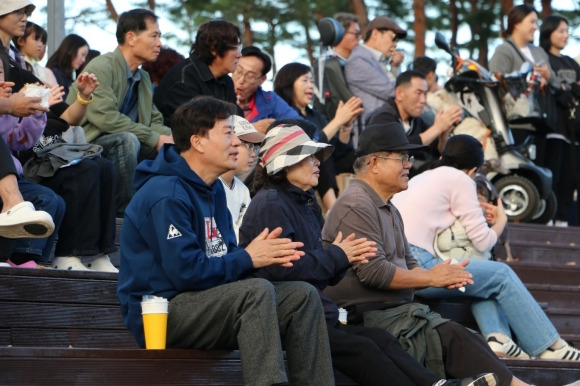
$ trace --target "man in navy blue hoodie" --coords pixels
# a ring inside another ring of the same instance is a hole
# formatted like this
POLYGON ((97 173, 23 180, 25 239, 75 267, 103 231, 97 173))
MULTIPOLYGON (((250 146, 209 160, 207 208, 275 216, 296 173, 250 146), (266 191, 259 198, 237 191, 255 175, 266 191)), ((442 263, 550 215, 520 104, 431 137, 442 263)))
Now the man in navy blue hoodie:
POLYGON ((140 346, 145 347, 140 302, 143 295, 161 296, 169 299, 167 348, 226 349, 240 349, 245 385, 270 385, 280 383, 330 385, 334 383, 332 367, 323 311, 317 291, 311 285, 301 282, 271 283, 263 279, 245 278, 257 268, 274 265, 289 267, 304 254, 296 250, 303 244, 279 237, 281 228, 270 231, 266 229, 244 249, 238 247, 222 184, 217 181, 221 174, 236 167, 239 140, 234 134, 231 116, 235 111, 235 106, 210 97, 195 98, 175 111, 172 128, 175 144, 164 146, 155 160, 141 162, 135 176, 136 193, 127 209, 121 235, 121 257, 118 290, 124 321, 135 337, 140 346), (282 352, 284 347, 290 371, 286 374, 282 352))

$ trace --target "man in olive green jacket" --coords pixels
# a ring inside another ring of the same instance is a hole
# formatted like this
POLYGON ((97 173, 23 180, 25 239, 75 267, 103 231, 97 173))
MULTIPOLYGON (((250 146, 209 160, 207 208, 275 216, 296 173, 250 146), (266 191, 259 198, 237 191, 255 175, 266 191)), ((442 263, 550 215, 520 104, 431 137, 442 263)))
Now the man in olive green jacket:
MULTIPOLYGON (((103 156, 114 162, 117 175, 117 191, 116 195, 117 215, 123 218, 124 211, 134 193, 133 180, 135 169, 140 160, 156 157, 157 152, 164 143, 173 143, 171 129, 163 125, 163 116, 153 104, 151 80, 148 73, 139 69, 143 63, 157 60, 161 46, 160 38, 161 34, 157 21, 157 17, 153 12, 143 9, 135 9, 121 14, 118 22, 116 35, 119 46, 114 51, 97 57, 87 64, 84 71, 96 74, 99 84, 92 99, 80 101, 87 106, 87 112, 82 125, 88 142, 103 146, 103 156)), ((69 104, 77 99, 77 87, 74 83, 67 99, 69 104)))

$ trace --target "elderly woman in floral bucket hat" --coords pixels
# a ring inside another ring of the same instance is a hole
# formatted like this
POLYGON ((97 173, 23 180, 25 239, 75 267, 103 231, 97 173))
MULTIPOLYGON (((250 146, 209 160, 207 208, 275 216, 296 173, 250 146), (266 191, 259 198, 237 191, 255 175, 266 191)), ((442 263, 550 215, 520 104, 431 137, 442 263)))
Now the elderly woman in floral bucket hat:
POLYGON ((282 237, 303 242, 305 255, 290 267, 276 267, 260 268, 254 276, 274 281, 300 280, 310 282, 319 292, 325 313, 333 366, 361 385, 463 385, 495 385, 495 375, 490 373, 459 380, 446 380, 422 366, 403 349, 395 338, 385 330, 358 326, 346 325, 339 322, 337 306, 322 292, 326 286, 336 284, 343 276, 351 264, 364 264, 375 255, 374 243, 363 238, 355 239, 354 233, 343 238, 340 233, 328 248, 323 247, 321 237, 323 218, 312 188, 318 184, 319 164, 329 157, 334 149, 331 145, 314 142, 299 126, 281 125, 270 130, 262 142, 259 157, 262 170, 257 170, 258 185, 263 185, 249 205, 240 229, 240 246, 245 246, 265 228, 271 229, 282 227, 282 237))

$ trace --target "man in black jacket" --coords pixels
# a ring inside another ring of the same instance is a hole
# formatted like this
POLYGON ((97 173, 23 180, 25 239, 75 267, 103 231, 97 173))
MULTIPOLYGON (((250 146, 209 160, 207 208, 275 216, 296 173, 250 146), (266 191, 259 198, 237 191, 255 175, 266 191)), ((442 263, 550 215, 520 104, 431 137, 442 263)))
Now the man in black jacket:
MULTIPOLYGON (((174 112, 178 107, 198 95, 208 95, 227 102, 236 103, 236 96, 232 79, 227 75, 234 71, 241 56, 241 33, 239 27, 225 20, 211 20, 202 24, 198 30, 195 41, 192 45, 189 58, 174 66, 163 79, 160 85, 154 89, 154 103, 164 116, 165 124, 171 127, 171 119, 174 112)), ((240 108, 238 115, 244 116, 240 108)))

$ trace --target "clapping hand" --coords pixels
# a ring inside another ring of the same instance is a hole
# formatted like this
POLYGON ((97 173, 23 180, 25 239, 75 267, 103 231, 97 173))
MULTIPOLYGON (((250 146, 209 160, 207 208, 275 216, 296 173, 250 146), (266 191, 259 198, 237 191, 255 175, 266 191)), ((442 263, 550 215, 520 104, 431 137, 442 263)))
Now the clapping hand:
POLYGON ((333 244, 341 248, 348 258, 350 264, 359 263, 368 263, 368 259, 372 258, 376 256, 377 248, 375 247, 376 243, 373 241, 368 241, 364 238, 355 239, 355 234, 353 233, 343 239, 341 232, 338 232, 333 244))

